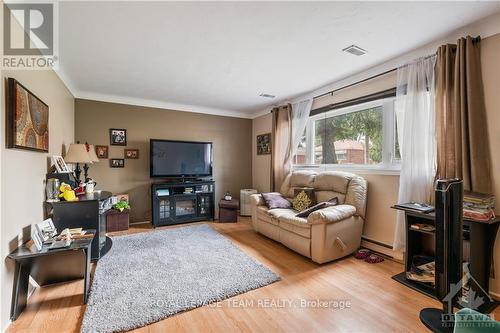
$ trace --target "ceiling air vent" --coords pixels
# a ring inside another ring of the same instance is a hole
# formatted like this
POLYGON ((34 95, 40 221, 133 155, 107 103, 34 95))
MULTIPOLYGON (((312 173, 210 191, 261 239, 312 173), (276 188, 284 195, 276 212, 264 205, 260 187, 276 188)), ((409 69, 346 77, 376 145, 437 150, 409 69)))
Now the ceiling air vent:
POLYGON ((265 93, 261 93, 259 96, 261 97, 268 98, 272 99, 276 97, 277 96, 265 93))
POLYGON ((353 44, 343 49, 342 51, 350 53, 354 55, 359 56, 363 55, 367 53, 367 51, 358 46, 353 44))

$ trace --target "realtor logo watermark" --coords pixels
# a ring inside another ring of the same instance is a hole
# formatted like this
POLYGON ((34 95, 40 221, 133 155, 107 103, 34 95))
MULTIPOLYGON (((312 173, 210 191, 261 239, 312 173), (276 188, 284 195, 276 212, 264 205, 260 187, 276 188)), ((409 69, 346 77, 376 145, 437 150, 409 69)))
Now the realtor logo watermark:
POLYGON ((6 2, 3 6, 3 46, 2 69, 53 69, 57 63, 57 37, 56 14, 57 2, 6 2))

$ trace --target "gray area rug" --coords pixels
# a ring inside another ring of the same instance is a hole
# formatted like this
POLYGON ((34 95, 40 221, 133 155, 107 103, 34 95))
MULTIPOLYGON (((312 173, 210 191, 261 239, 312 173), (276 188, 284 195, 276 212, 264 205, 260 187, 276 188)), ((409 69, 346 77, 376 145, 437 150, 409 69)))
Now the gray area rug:
POLYGON ((207 225, 199 225, 167 230, 148 232, 124 236, 113 237, 113 246, 109 253, 98 261, 90 296, 81 327, 81 332, 109 332, 122 331, 144 326, 182 311, 198 307, 267 285, 280 279, 276 274, 240 250, 227 239, 207 225))

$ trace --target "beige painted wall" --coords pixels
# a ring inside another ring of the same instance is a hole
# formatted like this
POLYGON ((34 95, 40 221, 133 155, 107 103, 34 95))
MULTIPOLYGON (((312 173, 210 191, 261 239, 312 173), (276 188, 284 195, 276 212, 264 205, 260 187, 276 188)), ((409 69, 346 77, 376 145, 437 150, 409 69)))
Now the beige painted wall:
POLYGON ((270 173, 271 159, 271 155, 257 155, 257 146, 256 148, 257 135, 259 135, 271 132, 272 122, 271 114, 269 113, 254 119, 253 118, 252 127, 252 186, 260 192, 267 192, 271 190, 271 177, 270 173))
MULTIPOLYGON (((481 43, 481 53, 482 71, 488 124, 488 134, 492 161, 493 181, 493 187, 496 198, 496 211, 498 216, 500 213, 500 152, 499 148, 500 144, 500 59, 500 33, 496 35, 483 39, 481 43)), ((494 252, 494 259, 495 279, 490 279, 490 290, 495 293, 495 296, 500 297, 500 236, 497 234, 494 252)))
POLYGON ((396 211, 389 207, 393 205, 397 202, 399 187, 399 176, 395 175, 386 175, 368 174, 358 173, 368 181, 368 194, 366 219, 364 227, 363 236, 370 239, 392 246, 394 238, 394 234, 396 218, 396 211))
MULTIPOLYGON (((5 101, 5 79, 10 76, 16 79, 46 103, 49 107, 49 154, 44 153, 10 149, 5 149, 5 136, 3 132, 5 128, 5 103, 1 102, 1 154, 2 158, 1 167, 1 235, 1 258, 5 258, 11 250, 17 246, 18 236, 32 224, 40 222, 43 218, 42 204, 45 198, 44 193, 44 181, 47 170, 47 163, 49 156, 62 154, 64 148, 74 141, 74 98, 56 74, 52 71, 42 71, 20 70, 18 71, 1 71, 1 87, 2 101, 5 101)), ((10 306, 13 276, 13 264, 6 259, 2 259, 0 271, 2 283, 1 288, 1 323, 3 329, 10 318, 10 306)))
POLYGON ((216 183, 216 201, 222 197, 225 191, 230 191, 235 198, 239 198, 239 189, 251 187, 252 181, 251 136, 252 130, 252 121, 248 119, 218 116, 128 105, 76 99, 75 104, 75 139, 98 145, 109 145, 109 128, 127 128, 127 146, 110 146, 109 158, 124 158, 124 148, 136 148, 140 150, 138 160, 129 159, 125 160, 125 168, 110 168, 108 159, 102 160, 90 167, 89 175, 97 181, 97 188, 109 190, 116 194, 125 193, 130 194, 131 214, 131 222, 149 221, 151 216, 150 199, 150 186, 152 181, 149 176, 149 138, 200 141, 211 141, 214 145, 214 179, 216 183))

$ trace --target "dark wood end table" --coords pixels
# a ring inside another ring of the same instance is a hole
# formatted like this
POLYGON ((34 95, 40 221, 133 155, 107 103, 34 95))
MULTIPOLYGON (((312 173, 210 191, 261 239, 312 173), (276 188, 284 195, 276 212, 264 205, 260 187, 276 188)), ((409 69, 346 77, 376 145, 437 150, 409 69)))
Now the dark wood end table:
MULTIPOLYGON (((8 255, 9 258, 15 261, 15 270, 11 306, 11 320, 15 321, 26 306, 27 302, 29 279, 32 269, 37 263, 46 259, 50 256, 66 253, 70 251, 83 251, 85 256, 84 279, 84 285, 83 302, 87 303, 88 296, 90 288, 90 275, 91 245, 94 237, 73 240, 69 247, 57 249, 49 250, 49 245, 44 245, 39 252, 34 245, 30 249, 24 244, 8 255)), ((95 230, 85 230, 89 234, 95 234, 95 230)))

